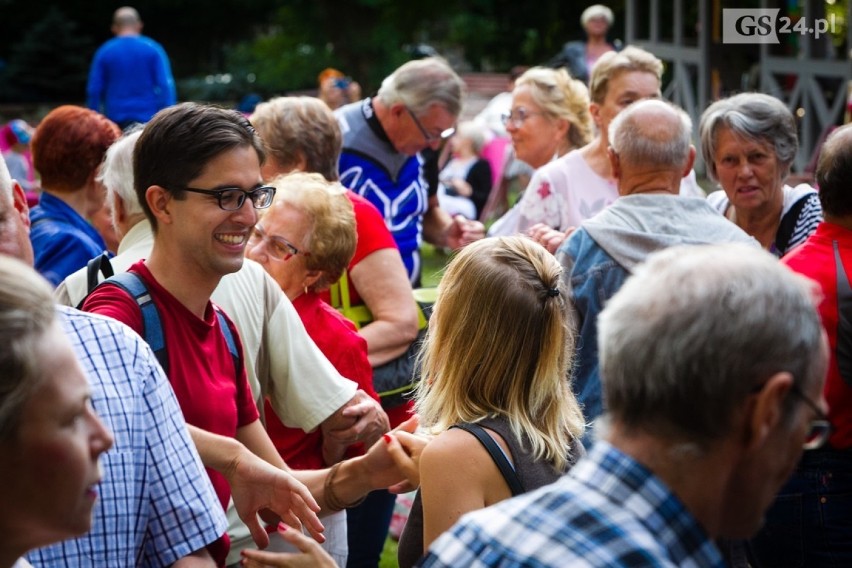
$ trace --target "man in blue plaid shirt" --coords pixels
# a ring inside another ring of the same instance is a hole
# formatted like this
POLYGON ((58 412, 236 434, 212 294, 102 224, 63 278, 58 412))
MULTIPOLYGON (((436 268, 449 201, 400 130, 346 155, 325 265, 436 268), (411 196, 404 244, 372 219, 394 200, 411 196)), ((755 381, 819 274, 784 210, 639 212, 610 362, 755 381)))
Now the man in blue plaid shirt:
MULTIPOLYGON (((92 404, 100 418, 114 435, 114 447, 102 456, 103 480, 99 486, 91 530, 85 535, 30 552, 27 558, 34 567, 173 566, 212 567, 216 565, 205 549, 226 531, 227 522, 189 434, 175 396, 153 353, 140 337, 119 322, 59 306, 59 320, 92 386, 92 404)), ((29 223, 26 199, 21 186, 11 180, 4 163, 0 159, 0 254, 12 256, 33 265, 33 250, 28 236, 29 223)))
POLYGON ((764 512, 795 466, 803 448, 818 446, 828 434, 822 390, 827 362, 826 342, 807 282, 778 263, 769 253, 740 245, 669 247, 638 267, 599 317, 601 373, 609 416, 602 423, 601 439, 566 477, 549 486, 468 515, 435 542, 421 565, 428 567, 630 566, 725 567, 714 538, 747 538, 761 527, 764 512))

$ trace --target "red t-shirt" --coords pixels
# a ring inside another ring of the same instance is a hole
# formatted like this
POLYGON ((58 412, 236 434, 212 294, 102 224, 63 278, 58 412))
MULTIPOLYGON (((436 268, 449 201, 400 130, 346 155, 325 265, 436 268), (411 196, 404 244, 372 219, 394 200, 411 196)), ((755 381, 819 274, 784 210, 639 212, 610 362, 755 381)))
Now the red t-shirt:
MULTIPOLYGON (((208 302, 204 319, 199 319, 156 281, 144 262, 140 260, 129 269, 143 279, 159 312, 167 349, 169 368, 168 377, 187 423, 212 433, 235 438, 238 428, 256 421, 259 416, 243 367, 236 373, 233 359, 221 329, 212 303, 208 302)), ((124 323, 144 337, 142 314, 137 302, 128 294, 114 286, 105 285, 96 289, 86 300, 83 306, 83 310, 108 316, 124 323)), ((230 493, 228 483, 222 475, 208 468, 207 472, 223 508, 227 509, 230 493)), ((226 318, 237 345, 242 361, 242 349, 236 328, 230 319, 226 318)))
MULTIPOLYGON (((309 292, 299 296, 293 301, 293 305, 300 317, 308 334, 320 350, 341 375, 357 383, 359 388, 378 401, 379 399, 372 386, 372 369, 368 360, 366 341, 357 333, 354 325, 333 308, 320 299, 316 293, 309 292)), ((276 448, 289 466, 295 469, 320 469, 325 467, 322 455, 322 433, 319 429, 307 434, 302 429, 286 427, 277 417, 268 401, 265 401, 265 413, 267 430, 276 448)))
MULTIPOLYGON (((819 313, 829 341, 830 353, 830 363, 824 391, 824 395, 829 406, 828 415, 834 429, 829 441, 831 447, 838 450, 852 448, 852 376, 843 377, 838 359, 838 342, 846 343, 848 347, 852 337, 839 332, 839 312, 848 313, 852 298, 848 292, 838 302, 838 269, 845 272, 848 278, 852 281, 852 232, 832 223, 823 222, 803 244, 786 255, 781 261, 796 272, 804 275, 818 283, 822 291, 823 298, 819 306, 819 313), (842 265, 836 266, 834 247, 836 241, 842 265)), ((852 361, 843 361, 844 368, 849 368, 852 361)))
MULTIPOLYGON (((347 196, 353 205, 356 222, 357 242, 355 253, 348 267, 349 273, 363 259, 378 250, 397 247, 392 235, 386 226, 384 218, 375 206, 362 196, 351 191, 347 191, 347 196)), ((413 407, 413 402, 408 402, 386 410, 391 427, 395 427, 410 417, 413 407)), ((350 302, 353 306, 363 302, 347 272, 348 287, 350 295, 350 302)), ((330 303, 330 295, 328 291, 324 291, 319 294, 323 301, 330 303)), ((372 389, 367 392, 373 393, 372 389)))

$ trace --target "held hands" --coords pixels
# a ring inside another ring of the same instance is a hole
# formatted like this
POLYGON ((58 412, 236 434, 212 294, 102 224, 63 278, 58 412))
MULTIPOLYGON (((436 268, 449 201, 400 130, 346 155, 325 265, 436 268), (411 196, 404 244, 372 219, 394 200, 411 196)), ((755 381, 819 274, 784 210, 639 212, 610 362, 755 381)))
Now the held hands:
POLYGON ((302 534, 299 530, 280 523, 278 527, 278 532, 284 540, 296 547, 301 552, 295 553, 273 553, 247 549, 242 551, 241 565, 250 568, 299 568, 303 567, 338 568, 331 556, 326 553, 318 543, 302 534))
POLYGON ((452 218, 452 223, 448 229, 447 236, 447 245, 453 249, 457 249, 485 237, 485 229, 483 224, 478 221, 467 219, 459 214, 452 218))
POLYGON ((407 484, 398 484, 389 488, 391 493, 403 493, 420 485, 419 461, 422 451, 431 440, 432 436, 419 435, 400 430, 386 435, 384 439, 388 446, 388 452, 399 470, 404 474, 407 480, 407 484))
POLYGON ((323 431, 324 437, 344 446, 348 446, 357 442, 362 442, 368 447, 374 444, 382 434, 390 429, 389 420, 381 405, 363 391, 358 389, 352 399, 323 424, 323 431))
POLYGON ((564 233, 541 223, 537 223, 527 230, 527 236, 528 236, 546 248, 550 253, 555 254, 561 244, 574 232, 575 228, 571 227, 564 233))
MULTIPOLYGON (((393 456, 390 447, 395 442, 400 443, 396 437, 404 435, 413 438, 420 438, 412 435, 419 424, 419 417, 414 415, 388 434, 384 435, 383 440, 373 445, 365 455, 355 459, 362 460, 363 473, 367 478, 372 489, 388 488, 392 493, 402 493, 414 489, 417 485, 412 485, 409 480, 409 474, 412 460, 402 460, 398 462, 393 456), (399 467, 401 462, 404 467, 399 467)), ((412 442, 412 446, 419 446, 419 442, 412 442)), ((417 452, 418 459, 422 447, 417 452)))
POLYGON ((320 534, 324 528, 317 515, 320 508, 308 489, 289 473, 272 465, 247 450, 236 458, 224 474, 230 485, 235 506, 239 516, 249 529, 256 544, 262 549, 269 545, 269 539, 267 533, 261 526, 257 516, 260 511, 268 509, 278 515, 287 523, 294 527, 304 526, 314 539, 321 543, 326 539, 320 534))

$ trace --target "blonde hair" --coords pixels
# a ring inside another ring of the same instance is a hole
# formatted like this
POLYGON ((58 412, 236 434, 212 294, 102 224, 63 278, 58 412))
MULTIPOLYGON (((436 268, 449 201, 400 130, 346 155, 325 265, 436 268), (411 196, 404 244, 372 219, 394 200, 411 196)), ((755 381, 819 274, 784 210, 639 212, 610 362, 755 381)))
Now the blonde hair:
POLYGON ((661 60, 646 50, 633 46, 628 46, 619 52, 612 51, 603 54, 598 60, 591 71, 589 87, 592 102, 599 104, 603 103, 608 91, 610 81, 618 74, 629 71, 638 71, 653 74, 660 83, 662 77, 663 67, 661 60))
POLYGON ((566 136, 572 147, 577 148, 584 146, 591 140, 592 132, 592 121, 589 109, 589 93, 585 84, 581 81, 572 78, 565 69, 554 69, 543 67, 533 67, 528 70, 515 81, 515 88, 527 86, 534 101, 546 113, 554 118, 567 120, 571 126, 568 130, 566 136))
POLYGON ((438 296, 419 358, 422 365, 422 380, 416 392, 416 408, 423 424, 438 433, 459 422, 472 422, 503 414, 517 439, 529 439, 534 457, 548 461, 561 470, 567 462, 572 439, 578 439, 585 429, 582 414, 570 387, 568 375, 575 339, 565 290, 560 278, 562 269, 552 254, 526 237, 515 236, 483 239, 467 246, 451 261, 438 287, 438 296))
POLYGON ((310 254, 306 258, 306 269, 322 271, 322 275, 310 288, 313 292, 324 290, 338 280, 354 255, 357 241, 356 227, 353 206, 346 194, 346 189, 337 182, 330 182, 318 173, 293 172, 276 178, 270 184, 278 189, 272 206, 261 213, 261 220, 286 207, 296 209, 308 218, 308 233, 300 236, 298 246, 310 254))

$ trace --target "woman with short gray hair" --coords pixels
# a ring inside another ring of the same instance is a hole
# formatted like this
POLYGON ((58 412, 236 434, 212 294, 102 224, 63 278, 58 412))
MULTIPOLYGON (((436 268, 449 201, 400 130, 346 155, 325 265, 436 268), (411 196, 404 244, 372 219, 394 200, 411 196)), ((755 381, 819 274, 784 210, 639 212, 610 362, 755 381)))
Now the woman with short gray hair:
POLYGON ((699 128, 702 155, 707 166, 708 176, 722 188, 708 196, 708 202, 722 214, 760 242, 765 249, 780 257, 806 239, 822 220, 822 211, 816 190, 805 183, 794 187, 785 184, 798 148, 797 128, 793 115, 781 101, 769 95, 758 93, 744 93, 714 102, 703 113, 699 128))

